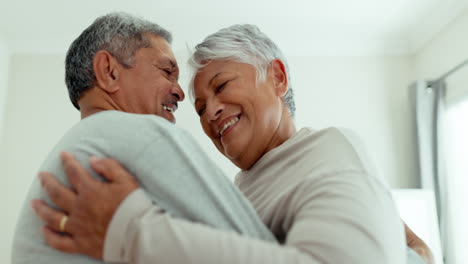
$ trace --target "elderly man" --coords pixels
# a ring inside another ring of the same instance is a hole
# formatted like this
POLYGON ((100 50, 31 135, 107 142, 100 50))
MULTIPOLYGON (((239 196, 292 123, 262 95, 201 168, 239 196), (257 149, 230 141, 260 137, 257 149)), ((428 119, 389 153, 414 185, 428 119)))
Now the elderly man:
POLYGON ((131 194, 121 203, 122 199, 110 199, 118 189, 125 189, 127 193, 138 188, 133 184, 127 184, 133 178, 112 160, 93 160, 92 167, 111 182, 100 183, 93 181, 74 159, 67 155, 63 155, 65 167, 78 195, 60 185, 48 174, 43 180, 46 189, 57 203, 60 196, 67 197, 60 207, 70 214, 70 224, 64 230, 73 237, 57 234, 67 222, 63 215, 36 201, 34 208, 49 225, 45 232, 46 239, 51 246, 67 252, 78 252, 97 257, 108 251, 113 237, 118 237, 122 254, 120 259, 103 259, 141 263, 155 262, 164 263, 257 263, 261 262, 276 263, 402 263, 404 259, 402 227, 388 193, 376 179, 360 148, 355 147, 352 140, 341 132, 334 129, 316 132, 307 129, 296 132, 291 116, 294 112, 287 68, 284 59, 275 44, 253 26, 234 26, 209 36, 197 49, 194 59, 200 69, 195 78, 196 107, 204 130, 222 153, 243 170, 238 181, 242 189, 252 201, 265 222, 284 245, 280 246, 176 219, 160 210, 158 205, 146 207, 148 199, 131 194), (107 190, 102 192, 84 192, 90 188, 107 190), (338 158, 329 150, 334 150, 341 154, 338 158), (98 244, 89 238, 90 235, 97 238, 98 244), (315 170, 306 170, 310 166, 317 166, 315 170), (279 152, 282 158, 275 159, 279 152), (100 243, 105 238, 105 246, 100 243))
MULTIPOLYGON (((82 120, 67 132, 52 151, 41 167, 41 171, 51 171, 57 176, 57 181, 44 174, 40 181, 35 181, 30 189, 27 201, 35 198, 50 201, 41 189, 40 182, 44 187, 69 186, 59 158, 59 152, 66 151, 73 153, 84 165, 92 156, 115 157, 133 174, 138 176, 138 183, 145 187, 146 195, 142 190, 131 193, 135 199, 149 197, 146 203, 136 205, 154 209, 152 202, 158 205, 158 212, 165 212, 173 217, 201 223, 230 233, 241 234, 275 243, 275 239, 261 221, 252 207, 242 194, 208 158, 188 134, 172 124, 178 103, 184 99, 184 94, 178 83, 178 67, 170 46, 171 34, 156 24, 121 13, 116 13, 100 17, 73 42, 66 57, 66 81, 72 103, 81 113, 82 120)), ((125 252, 120 251, 120 245, 128 238, 119 234, 106 238, 106 253, 100 251, 90 257, 83 255, 68 255, 47 246, 40 233, 43 223, 35 216, 27 202, 19 218, 13 244, 12 260, 13 264, 24 263, 48 264, 57 263, 101 263, 98 258, 115 263, 126 259, 125 252)), ((56 230, 66 234, 69 230, 80 229, 81 222, 75 220, 76 214, 69 211, 67 205, 75 195, 86 197, 86 193, 111 194, 112 198, 121 201, 139 185, 135 180, 122 179, 120 187, 107 189, 107 185, 83 185, 67 192, 61 192, 59 188, 52 188, 51 194, 56 206, 65 209, 58 220, 56 230)), ((111 218, 94 219, 99 236, 89 233, 86 237, 94 242, 81 241, 77 244, 91 251, 97 242, 101 250, 104 242, 101 238, 107 232, 99 227, 102 221, 108 224, 111 218)), ((137 206, 127 199, 128 210, 122 217, 131 220, 137 206)), ((113 221, 117 229, 125 230, 124 221, 113 221)), ((96 201, 91 201, 89 205, 97 205, 92 209, 104 213, 96 201)), ((166 229, 167 234, 177 235, 174 230, 166 229)), ((94 184, 104 184, 94 179, 94 184)), ((87 253, 84 249, 75 253, 87 253)), ((33 202, 34 207, 42 203, 33 202)))

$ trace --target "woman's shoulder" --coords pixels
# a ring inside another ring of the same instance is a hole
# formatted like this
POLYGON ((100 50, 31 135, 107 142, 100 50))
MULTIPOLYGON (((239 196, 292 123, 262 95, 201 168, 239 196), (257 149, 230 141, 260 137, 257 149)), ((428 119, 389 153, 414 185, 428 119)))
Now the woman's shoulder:
POLYGON ((330 127, 318 130, 306 127, 298 131, 297 137, 291 149, 303 156, 303 161, 319 160, 321 164, 332 170, 351 170, 374 171, 373 161, 369 157, 365 145, 358 134, 351 129, 338 127, 330 127))

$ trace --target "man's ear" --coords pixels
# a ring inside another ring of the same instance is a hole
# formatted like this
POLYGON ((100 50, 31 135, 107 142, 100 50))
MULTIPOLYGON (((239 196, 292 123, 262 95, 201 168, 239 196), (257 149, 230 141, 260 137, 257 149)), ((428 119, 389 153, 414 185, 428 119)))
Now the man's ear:
POLYGON ((277 95, 281 97, 283 97, 286 93, 288 89, 288 81, 287 74, 284 63, 280 60, 276 59, 271 62, 270 67, 271 73, 273 77, 273 82, 276 94, 277 95))
POLYGON ((100 50, 95 54, 93 61, 93 68, 95 75, 97 86, 102 89, 109 93, 113 93, 119 90, 120 88, 118 80, 119 80, 120 71, 122 67, 115 57, 111 55, 108 51, 100 50))

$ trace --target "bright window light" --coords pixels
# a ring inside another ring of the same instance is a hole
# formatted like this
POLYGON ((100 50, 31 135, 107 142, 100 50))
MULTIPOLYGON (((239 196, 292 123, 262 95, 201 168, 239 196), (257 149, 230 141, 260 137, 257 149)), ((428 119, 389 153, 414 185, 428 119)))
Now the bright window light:
POLYGON ((434 193, 432 190, 422 189, 394 189, 392 192, 393 197, 399 210, 400 216, 403 220, 412 230, 418 236, 430 247, 434 257, 434 264, 443 264, 443 262, 440 238, 435 201, 434 193))
POLYGON ((446 136, 444 137, 445 145, 447 171, 448 203, 448 211, 449 237, 447 251, 447 259, 449 264, 463 264, 468 263, 468 251, 465 249, 468 244, 468 206, 466 203, 468 200, 468 99, 451 106, 447 109, 446 124, 444 132, 446 136))

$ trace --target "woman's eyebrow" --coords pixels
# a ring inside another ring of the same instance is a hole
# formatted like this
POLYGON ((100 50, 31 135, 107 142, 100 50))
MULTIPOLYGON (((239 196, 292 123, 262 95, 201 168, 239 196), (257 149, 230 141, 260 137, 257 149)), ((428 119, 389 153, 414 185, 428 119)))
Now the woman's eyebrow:
POLYGON ((209 86, 211 86, 214 80, 220 75, 224 73, 225 72, 219 72, 213 76, 209 82, 209 86))

